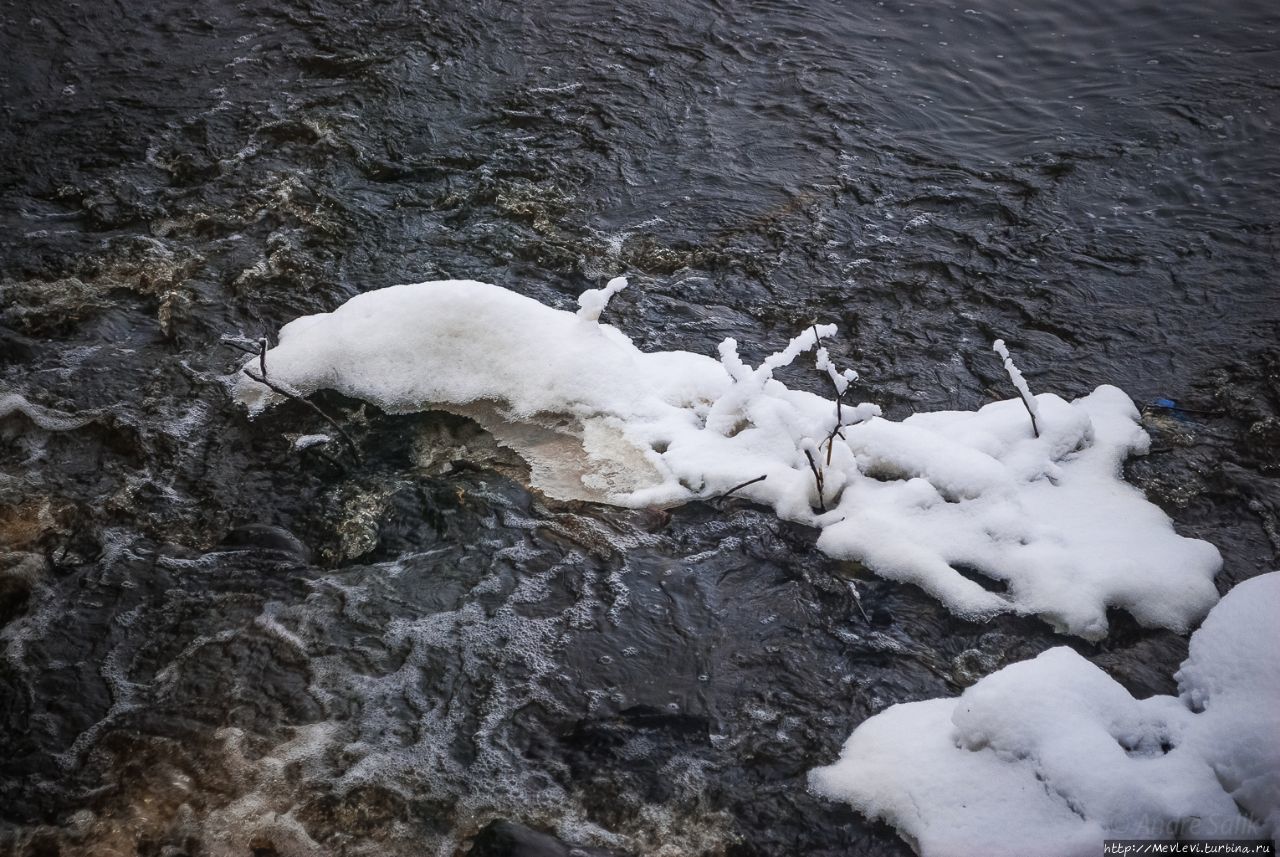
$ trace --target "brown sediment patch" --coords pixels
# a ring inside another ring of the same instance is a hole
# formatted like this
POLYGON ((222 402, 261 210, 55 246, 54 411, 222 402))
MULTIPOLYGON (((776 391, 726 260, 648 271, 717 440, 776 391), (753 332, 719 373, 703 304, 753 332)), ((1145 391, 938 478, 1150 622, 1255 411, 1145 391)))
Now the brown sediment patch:
POLYGON ((41 497, 10 504, 0 504, 0 551, 28 551, 45 544, 49 536, 66 532, 65 521, 70 507, 57 504, 49 497, 41 497))
POLYGON ((166 336, 171 338, 189 302, 186 282, 203 266, 204 258, 185 250, 173 250, 155 238, 138 237, 108 256, 86 259, 66 276, 54 278, 8 279, 0 281, 0 304, 5 305, 4 318, 12 326, 27 333, 45 333, 79 323, 111 307, 111 294, 124 291, 155 300, 157 320, 166 336))

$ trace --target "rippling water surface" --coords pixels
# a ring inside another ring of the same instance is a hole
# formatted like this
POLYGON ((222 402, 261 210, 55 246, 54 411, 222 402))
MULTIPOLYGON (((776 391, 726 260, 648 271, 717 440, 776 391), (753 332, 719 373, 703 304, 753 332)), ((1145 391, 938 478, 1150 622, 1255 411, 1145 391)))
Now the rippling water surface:
MULTIPOLYGON (((551 502, 524 489, 522 467, 472 424, 444 414, 393 417, 325 395, 365 451, 359 464, 337 448, 291 451, 290 437, 325 430, 312 411, 290 405, 249 423, 217 380, 243 358, 223 337, 272 335, 284 321, 333 308, 360 291, 445 276, 493 281, 557 306, 604 277, 627 272, 634 285, 609 306, 610 320, 646 347, 708 352, 726 335, 757 359, 814 319, 840 324, 840 362, 858 367, 865 396, 898 417, 917 409, 971 408, 1010 392, 988 343, 1003 336, 1036 389, 1072 396, 1115 382, 1141 402, 1176 400, 1185 410, 1147 412, 1155 453, 1129 467, 1185 534, 1207 538, 1223 549, 1221 587, 1275 566, 1280 545, 1280 18, 1271 3, 202 3, 3 4, 0 78, 0 842, 17 854, 457 854, 497 818, 630 855, 909 854, 893 832, 803 788, 807 769, 830 761, 855 725, 894 702, 952 694, 1009 661, 1071 644, 1137 693, 1168 692, 1186 640, 1116 619, 1107 642, 1058 639, 1038 622, 1004 617, 983 626, 957 621, 913 588, 871 578, 815 552, 812 533, 733 500, 656 513, 551 502), (847 581, 856 578, 866 618, 852 601, 847 581)), ((498 848, 497 827, 472 848, 498 848)))

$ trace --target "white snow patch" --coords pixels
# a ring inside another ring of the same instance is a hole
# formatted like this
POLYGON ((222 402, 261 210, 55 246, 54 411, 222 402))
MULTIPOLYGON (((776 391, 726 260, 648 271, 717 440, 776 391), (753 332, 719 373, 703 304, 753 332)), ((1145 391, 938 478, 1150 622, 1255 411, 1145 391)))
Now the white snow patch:
MULTIPOLYGON (((596 319, 625 279, 583 293, 575 316, 498 287, 471 281, 445 281, 392 287, 359 295, 331 313, 303 317, 286 325, 266 358, 271 380, 306 395, 324 388, 369 401, 392 413, 443 408, 473 416, 532 463, 534 485, 552 496, 636 507, 673 505, 717 495, 762 476, 733 495, 771 506, 781 517, 821 528, 818 546, 832 556, 860 561, 884 577, 917 584, 962 616, 979 620, 1004 611, 1040 615, 1062 631, 1095 638, 1105 635, 1107 606, 1125 607, 1142 623, 1187 631, 1218 599, 1212 580, 1222 562, 1212 545, 1178 536, 1167 517, 1120 477, 1125 457, 1146 451, 1148 442, 1131 401, 1118 389, 1105 386, 1072 403, 1050 394, 1030 397, 1040 421, 1040 438, 1031 437, 1021 401, 996 402, 975 412, 924 413, 899 422, 884 420, 875 404, 843 404, 784 386, 773 374, 836 333, 834 325, 814 325, 756 368, 743 363, 731 338, 720 345, 719 360, 682 351, 642 352, 620 331, 596 319), (956 569, 992 580, 983 587, 956 569)), ((232 379, 237 397, 255 414, 280 398, 242 371, 232 379)), ((857 373, 837 370, 822 348, 815 364, 842 396, 857 373)))
POLYGON ((324 434, 308 434, 298 436, 293 440, 292 447, 295 451, 300 451, 314 446, 323 445, 331 442, 332 438, 328 435, 324 434))
POLYGON ((578 297, 579 308, 577 315, 579 318, 589 321, 597 321, 612 296, 627 287, 629 283, 628 279, 624 277, 617 277, 608 281, 603 289, 593 289, 585 291, 578 297))
POLYGON ((1270 573, 1239 584, 1216 606, 1191 640, 1190 654, 1177 675, 1181 695, 1135 699, 1109 676, 1069 648, 1059 647, 985 677, 958 697, 895 705, 860 724, 845 744, 837 763, 811 772, 811 788, 824 796, 848 801, 863 815, 888 821, 923 855, 1099 855, 1103 838, 1274 838, 1280 831, 1280 668, 1274 653, 1280 650, 1280 573, 1270 573))

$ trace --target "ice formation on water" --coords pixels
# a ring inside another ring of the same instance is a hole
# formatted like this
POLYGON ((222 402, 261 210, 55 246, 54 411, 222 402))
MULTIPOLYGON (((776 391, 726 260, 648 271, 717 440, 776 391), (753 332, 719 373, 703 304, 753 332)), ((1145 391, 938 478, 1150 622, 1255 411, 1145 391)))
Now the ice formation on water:
MULTIPOLYGON (((333 312, 303 317, 286 325, 265 360, 272 381, 305 395, 326 387, 397 413, 443 408, 474 417, 531 462, 533 484, 553 496, 633 506, 667 506, 714 496, 754 479, 734 494, 771 506, 781 517, 821 528, 818 546, 829 555, 860 561, 883 577, 917 584, 963 617, 978 619, 1006 611, 1039 615, 1063 631, 1094 638, 1105 635, 1107 606, 1124 607, 1143 624, 1185 631, 1215 603, 1219 554, 1207 543, 1177 536, 1166 516, 1120 478, 1123 458, 1148 448, 1133 403, 1118 389, 1105 386, 1071 403, 1049 393, 1031 397, 1041 436, 1035 437, 1021 401, 994 402, 975 412, 921 413, 899 422, 884 419, 875 405, 843 402, 856 373, 835 368, 821 341, 836 334, 834 325, 814 325, 756 368, 743 363, 732 338, 721 343, 718 360, 682 351, 642 352, 620 331, 597 320, 610 297, 626 285, 620 278, 583 294, 576 316, 496 286, 470 281, 444 281, 392 287, 360 294, 333 312), (784 386, 773 374, 816 348, 816 366, 834 386, 839 402, 784 386), (974 572, 994 582, 990 589, 971 579, 974 572)), ((256 414, 280 397, 242 372, 233 380, 238 398, 256 414)))
POLYGON ((1180 695, 1135 699, 1108 675, 1067 647, 1054 648, 1029 661, 1013 664, 977 682, 959 697, 895 705, 857 726, 835 764, 812 772, 811 787, 825 796, 849 801, 862 814, 890 822, 925 857, 959 855, 1099 855, 1103 838, 1274 838, 1280 834, 1280 640, 1280 572, 1242 582, 1222 599, 1191 639, 1189 656, 1177 674, 1180 695))

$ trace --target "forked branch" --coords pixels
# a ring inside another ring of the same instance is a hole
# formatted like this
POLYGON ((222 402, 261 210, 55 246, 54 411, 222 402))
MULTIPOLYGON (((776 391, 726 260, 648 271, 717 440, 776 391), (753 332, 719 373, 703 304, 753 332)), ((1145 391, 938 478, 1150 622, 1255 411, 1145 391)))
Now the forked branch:
POLYGON ((317 405, 299 394, 267 378, 266 373, 266 359, 267 341, 264 337, 259 344, 259 363, 261 374, 254 373, 252 369, 245 367, 243 371, 250 378, 256 382, 262 384, 280 395, 294 401, 300 402, 309 408, 333 427, 346 444, 357 464, 362 463, 362 457, 355 441, 339 422, 330 416, 317 405))

